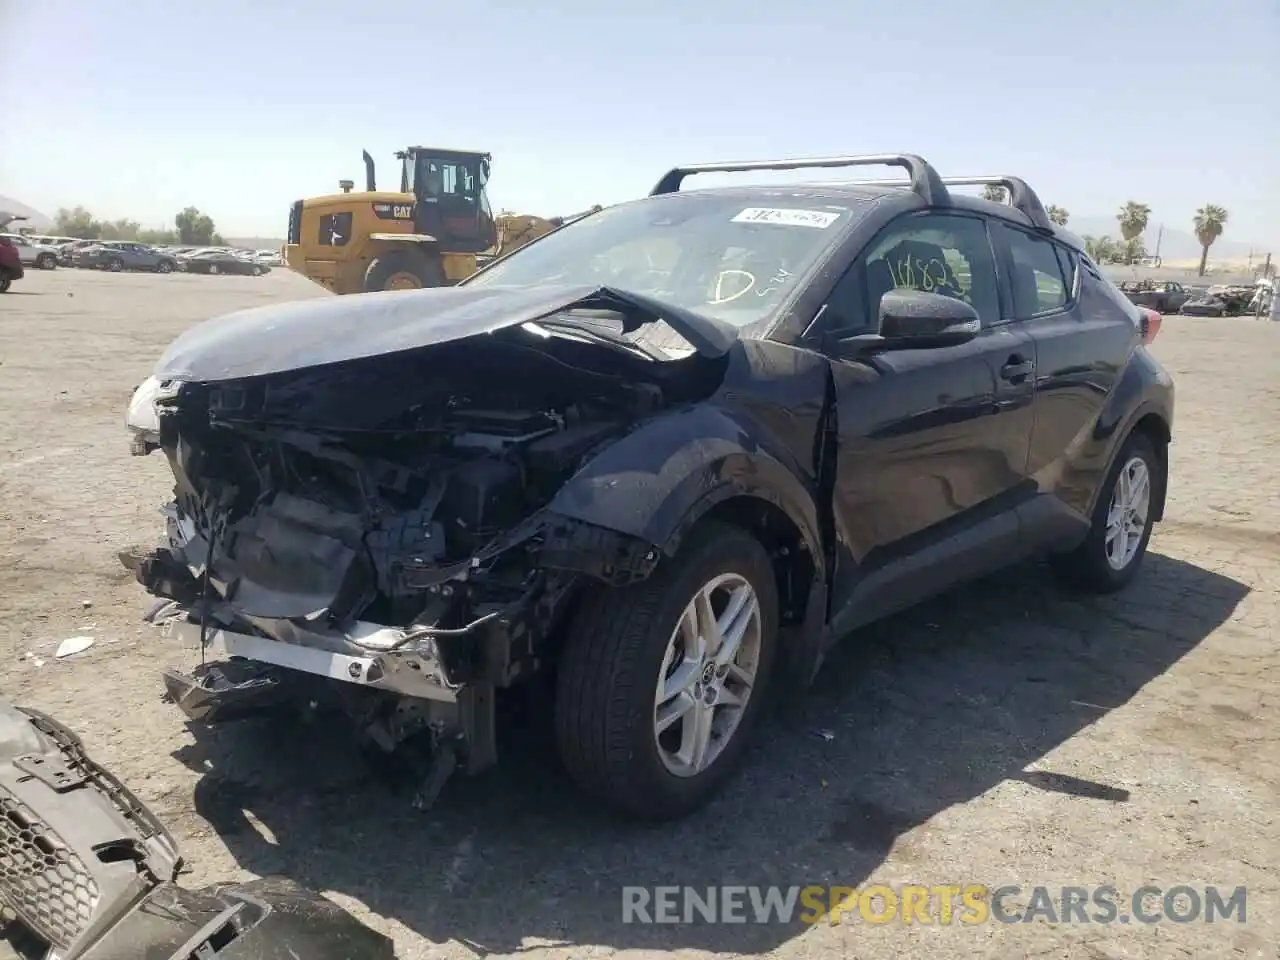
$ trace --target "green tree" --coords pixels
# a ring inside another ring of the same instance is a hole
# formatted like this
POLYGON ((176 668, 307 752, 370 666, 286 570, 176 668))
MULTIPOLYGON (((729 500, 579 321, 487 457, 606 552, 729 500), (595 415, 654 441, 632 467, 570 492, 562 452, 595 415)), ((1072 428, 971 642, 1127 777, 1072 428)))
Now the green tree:
POLYGON ((1151 210, 1148 205, 1131 201, 1126 203, 1117 214, 1117 219, 1119 223, 1122 239, 1128 241, 1141 236, 1147 227, 1151 210))
POLYGON ((1102 264, 1110 262, 1117 256, 1118 250, 1115 240, 1108 236, 1086 236, 1083 238, 1088 255, 1095 263, 1102 264))
POLYGON ((1197 210, 1194 219, 1194 226, 1196 237, 1202 247, 1202 255, 1199 266, 1199 276, 1205 276, 1209 248, 1221 235, 1228 218, 1228 213, 1224 208, 1211 204, 1207 204, 1197 210))
POLYGON ((985 200, 997 203, 1002 203, 1006 202, 1006 190, 1003 186, 996 184, 989 184, 984 187, 982 195, 985 200))
POLYGON ((1131 264, 1141 260, 1147 256, 1145 245, 1141 237, 1134 237, 1123 241, 1119 248, 1120 255, 1126 264, 1131 264))
POLYGON ((1065 208, 1055 205, 1050 205, 1047 209, 1047 214, 1052 222, 1059 225, 1065 225, 1069 219, 1069 213, 1065 208))
POLYGON ((212 232, 210 245, 215 246, 227 246, 226 242, 220 233, 212 232))
POLYGON ((214 245, 215 225, 212 219, 208 215, 202 214, 195 206, 188 206, 175 216, 175 223, 178 233, 179 241, 183 244, 205 246, 214 245))
POLYGON ((104 221, 101 225, 100 238, 106 240, 137 240, 140 228, 140 224, 136 221, 125 218, 112 221, 104 221))
POLYGON ((174 244, 178 243, 178 233, 174 230, 162 228, 145 228, 138 231, 136 239, 143 243, 155 245, 174 244))
POLYGON ((90 212, 83 207, 77 206, 71 209, 65 208, 59 208, 54 221, 54 231, 56 235, 75 237, 81 239, 100 239, 102 230, 102 223, 95 219, 90 212))

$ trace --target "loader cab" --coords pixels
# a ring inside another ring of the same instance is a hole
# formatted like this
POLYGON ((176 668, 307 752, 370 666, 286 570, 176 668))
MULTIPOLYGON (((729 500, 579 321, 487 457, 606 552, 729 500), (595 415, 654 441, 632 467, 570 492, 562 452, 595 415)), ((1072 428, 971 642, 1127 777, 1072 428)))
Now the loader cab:
POLYGON ((442 249, 464 253, 480 253, 496 246, 497 232, 486 189, 490 162, 490 154, 421 147, 410 147, 396 155, 402 162, 401 191, 415 196, 415 231, 438 238, 442 249))

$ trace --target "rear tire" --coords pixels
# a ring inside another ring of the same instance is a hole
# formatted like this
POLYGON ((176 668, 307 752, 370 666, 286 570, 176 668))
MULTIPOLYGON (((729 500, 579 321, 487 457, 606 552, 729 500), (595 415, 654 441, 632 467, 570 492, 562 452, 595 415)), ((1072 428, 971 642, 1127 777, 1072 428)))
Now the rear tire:
POLYGON ((210 264, 206 272, 210 275, 217 275, 219 272, 219 267, 215 264, 210 264))
POLYGON ((113 258, 107 262, 106 269, 112 272, 121 272, 123 269, 123 261, 117 258, 113 258))
POLYGON ((1151 440, 1143 433, 1132 433, 1125 441, 1108 476, 1095 508, 1088 535, 1082 544, 1070 553, 1054 558, 1054 565, 1066 581, 1080 589, 1097 593, 1109 593, 1121 589, 1131 581, 1141 566, 1154 525, 1152 517, 1159 493, 1165 485, 1164 472, 1151 440), (1145 495, 1133 496, 1133 489, 1137 483, 1145 484, 1145 495))
POLYGON ((417 289, 444 286, 445 275, 439 259, 422 251, 394 250, 372 261, 366 272, 364 283, 364 291, 371 292, 398 289, 417 289))
POLYGON ((57 264, 57 259, 55 255, 50 253, 43 253, 38 256, 36 260, 36 265, 39 269, 46 270, 52 270, 56 268, 57 264))
POLYGON ((765 706, 777 643, 778 603, 774 571, 764 547, 745 530, 717 523, 704 523, 677 556, 661 563, 650 579, 625 588, 602 588, 586 597, 570 622, 557 673, 555 723, 558 749, 569 775, 585 790, 621 812, 653 821, 685 816, 709 800, 736 770, 765 706), (709 621, 719 619, 723 637, 732 635, 728 622, 746 626, 727 664, 715 662, 716 642, 701 643, 718 632, 703 629, 709 621), (699 617, 692 627, 686 618, 704 593, 711 597, 711 617, 699 617), (699 717, 708 718, 702 750, 695 748, 698 727, 686 728, 699 717))

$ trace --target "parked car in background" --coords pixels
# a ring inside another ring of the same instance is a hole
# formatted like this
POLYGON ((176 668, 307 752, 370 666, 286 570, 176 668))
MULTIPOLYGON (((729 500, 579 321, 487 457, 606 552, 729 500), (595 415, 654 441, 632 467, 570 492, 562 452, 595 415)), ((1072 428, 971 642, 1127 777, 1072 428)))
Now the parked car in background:
POLYGON ((34 266, 40 269, 49 270, 56 268, 58 264, 58 250, 54 247, 35 242, 33 237, 15 233, 7 233, 0 235, 5 237, 17 252, 20 260, 25 266, 34 266))
POLYGON ((60 248, 66 244, 73 242, 78 238, 61 236, 45 235, 32 235, 31 239, 38 243, 55 248, 60 248))
POLYGON ((258 250, 255 254, 255 258, 258 262, 268 266, 282 266, 285 264, 279 250, 258 250))
POLYGON ((1209 289, 1209 295, 1221 299, 1225 305, 1225 315, 1230 316, 1242 315, 1251 312, 1249 305, 1256 291, 1256 286, 1252 285, 1231 284, 1227 285, 1215 285, 1209 289))
POLYGON ((61 245, 57 251, 59 264, 65 266, 73 266, 76 254, 89 247, 99 245, 99 240, 77 239, 61 245))
POLYGON ((189 273, 211 274, 230 274, 260 276, 270 271, 268 266, 226 250, 203 250, 182 259, 182 269, 189 273))
POLYGON ((7 293, 13 281, 20 279, 25 275, 24 267, 17 249, 8 239, 6 235, 0 235, 0 293, 7 293))
POLYGON ((1179 283, 1170 281, 1134 280, 1121 282, 1120 288, 1129 300, 1137 305, 1151 308, 1162 313, 1175 313, 1191 299, 1191 294, 1179 283))
POLYGON ((169 273, 175 269, 176 261, 174 257, 160 252, 145 244, 132 241, 104 241, 96 245, 83 248, 73 254, 73 262, 75 266, 104 269, 114 272, 129 270, 169 273))
POLYGON ((1207 292, 1194 298, 1183 305, 1179 312, 1184 315, 1211 317, 1222 317, 1227 315, 1228 307, 1226 300, 1217 294, 1207 292))

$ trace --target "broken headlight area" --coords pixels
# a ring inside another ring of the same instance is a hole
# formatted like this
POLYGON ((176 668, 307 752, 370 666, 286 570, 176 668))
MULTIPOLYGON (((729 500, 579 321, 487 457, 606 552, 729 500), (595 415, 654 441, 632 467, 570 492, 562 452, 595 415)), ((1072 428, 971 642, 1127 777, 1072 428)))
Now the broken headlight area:
POLYGON ((159 422, 157 404, 172 398, 178 386, 172 381, 167 381, 151 376, 138 385, 131 398, 126 412, 126 426, 130 435, 130 453, 136 456, 146 455, 159 449, 159 422))
POLYGON ((151 594, 174 601, 166 615, 171 631, 206 650, 206 666, 194 673, 167 672, 166 691, 193 721, 214 722, 285 702, 335 693, 370 737, 389 750, 426 733, 431 747, 477 771, 493 762, 493 690, 513 686, 537 671, 569 600, 584 578, 617 583, 646 575, 659 558, 655 545, 562 517, 547 506, 586 459, 656 412, 708 392, 707 359, 642 360, 629 351, 555 338, 531 349, 515 330, 451 344, 235 381, 187 383, 156 404, 159 442, 175 475, 175 498, 167 507, 167 543, 145 555, 121 557, 151 594))

